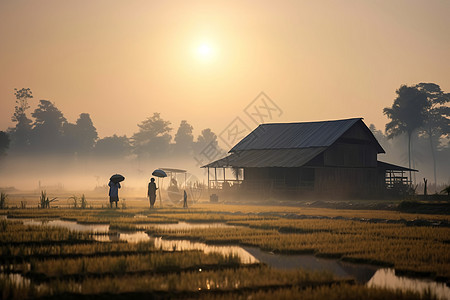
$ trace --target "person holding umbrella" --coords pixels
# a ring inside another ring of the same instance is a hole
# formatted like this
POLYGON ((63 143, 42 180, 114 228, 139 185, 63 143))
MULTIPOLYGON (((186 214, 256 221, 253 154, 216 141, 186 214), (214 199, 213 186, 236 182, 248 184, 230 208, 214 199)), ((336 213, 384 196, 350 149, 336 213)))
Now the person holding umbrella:
POLYGON ((156 190, 158 189, 156 186, 154 177, 153 179, 152 177, 148 185, 148 195, 150 203, 150 208, 153 208, 156 200, 156 190))
MULTIPOLYGON (((159 178, 163 178, 163 179, 168 176, 167 175, 164 170, 160 169, 157 169, 152 172, 152 175, 158 177, 158 187, 159 185, 159 178)), ((161 189, 160 191, 159 189, 160 206, 162 209, 161 189)), ((155 193, 156 195, 156 191, 155 189, 155 193)), ((156 201, 156 197, 155 195, 155 199, 156 201)))
POLYGON ((109 186, 109 190, 110 204, 111 208, 113 208, 113 202, 115 202, 115 206, 117 209, 118 205, 119 198, 118 195, 118 191, 121 187, 120 182, 124 180, 125 179, 124 176, 118 174, 114 174, 116 175, 111 176, 110 181, 108 185, 109 186))

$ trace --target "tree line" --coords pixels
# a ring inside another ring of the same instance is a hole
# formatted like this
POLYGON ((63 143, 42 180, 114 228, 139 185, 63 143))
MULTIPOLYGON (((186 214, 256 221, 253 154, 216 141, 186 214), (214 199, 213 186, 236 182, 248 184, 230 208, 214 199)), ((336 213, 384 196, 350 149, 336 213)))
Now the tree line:
MULTIPOLYGON (((422 140, 428 140, 429 152, 432 158, 434 183, 437 184, 437 156, 438 152, 449 153, 450 121, 450 93, 446 93, 442 91, 439 85, 432 83, 420 83, 412 86, 402 85, 396 92, 397 96, 394 100, 392 107, 384 108, 383 113, 391 120, 386 125, 385 130, 387 139, 392 139, 400 135, 405 134, 407 138, 407 142, 408 164, 410 169, 415 167, 412 163, 414 159, 412 155, 413 140, 417 141, 418 146, 422 140)), ((378 132, 378 139, 384 139, 378 132)), ((447 163, 450 159, 447 156, 447 163)), ((410 171, 410 178, 412 177, 410 171)))
POLYGON ((104 157, 123 157, 134 155, 139 158, 145 159, 150 157, 157 158, 169 157, 174 155, 187 157, 199 152, 209 145, 219 149, 216 134, 209 128, 203 129, 198 137, 194 140, 193 127, 186 120, 182 120, 174 136, 171 135, 172 129, 171 122, 163 119, 160 114, 156 112, 138 125, 138 131, 130 137, 114 135, 100 138, 89 114, 81 113, 75 123, 68 122, 61 111, 56 107, 55 103, 48 100, 40 100, 37 107, 31 114, 31 119, 28 114, 33 96, 32 91, 28 88, 16 89, 14 93, 16 99, 14 113, 11 119, 15 124, 6 131, 0 131, 0 151, 2 155, 9 154, 28 155, 51 154, 64 154, 84 156, 91 155, 96 155, 104 157))

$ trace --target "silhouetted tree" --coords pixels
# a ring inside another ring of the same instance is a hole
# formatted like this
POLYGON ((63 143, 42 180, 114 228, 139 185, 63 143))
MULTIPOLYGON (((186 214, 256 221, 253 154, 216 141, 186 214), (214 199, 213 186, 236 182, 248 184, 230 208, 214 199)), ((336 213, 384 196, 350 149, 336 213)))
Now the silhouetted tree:
POLYGON ((160 157, 168 154, 172 137, 170 134, 171 128, 171 122, 162 119, 159 113, 154 113, 153 116, 148 118, 140 124, 138 124, 139 132, 135 133, 131 138, 134 151, 138 156, 139 158, 160 157))
POLYGON ((10 144, 10 140, 9 136, 6 132, 2 131, 0 131, 0 156, 2 156, 6 154, 7 149, 8 149, 10 144))
POLYGON ((126 136, 122 136, 112 135, 114 136, 107 137, 97 140, 94 149, 94 153, 99 156, 110 157, 114 156, 115 157, 125 157, 131 153, 131 145, 129 140, 126 136))
POLYGON ((219 152, 223 150, 219 147, 217 139, 217 135, 213 132, 212 132, 210 128, 208 128, 201 131, 201 135, 197 136, 197 140, 195 143, 195 153, 197 154, 201 153, 206 149, 215 149, 219 152))
MULTIPOLYGON (((397 97, 394 101, 393 106, 389 108, 384 108, 383 112, 391 121, 386 124, 386 131, 387 135, 390 139, 403 133, 406 133, 408 137, 408 155, 409 167, 411 170, 411 138, 414 131, 416 131, 424 125, 427 117, 427 111, 429 108, 429 104, 426 96, 415 87, 410 87, 403 85, 396 91, 397 97)), ((410 170, 409 174, 411 179, 413 178, 410 170)))
POLYGON ((39 104, 35 111, 31 114, 35 119, 33 126, 31 140, 32 150, 50 152, 58 152, 62 149, 63 126, 66 120, 61 111, 51 102, 47 100, 40 100, 39 104))
POLYGON ((192 132, 194 127, 190 125, 186 120, 182 120, 174 138, 175 143, 174 146, 174 150, 175 154, 184 156, 192 154, 193 149, 194 139, 192 132))
POLYGON ((428 107, 426 117, 423 128, 423 131, 428 135, 433 162, 434 180, 435 185, 437 184, 436 157, 437 146, 441 137, 449 137, 450 131, 450 107, 447 105, 450 101, 450 93, 444 93, 441 89, 439 85, 432 83, 420 83, 415 86, 418 90, 425 94, 428 102, 428 107))
POLYGON ((23 88, 19 90, 15 89, 14 94, 16 98, 16 102, 15 109, 14 113, 12 117, 12 121, 16 123, 15 127, 9 129, 10 134, 12 142, 12 147, 15 151, 20 152, 25 151, 29 148, 30 144, 30 136, 32 128, 31 123, 33 122, 27 117, 26 112, 30 107, 28 101, 33 98, 32 91, 28 88, 23 88))
POLYGON ((93 150, 95 143, 98 138, 98 134, 88 113, 81 113, 75 124, 69 123, 64 123, 63 127, 64 137, 64 141, 65 145, 69 148, 70 152, 75 152, 79 154, 83 154, 91 152, 93 150))

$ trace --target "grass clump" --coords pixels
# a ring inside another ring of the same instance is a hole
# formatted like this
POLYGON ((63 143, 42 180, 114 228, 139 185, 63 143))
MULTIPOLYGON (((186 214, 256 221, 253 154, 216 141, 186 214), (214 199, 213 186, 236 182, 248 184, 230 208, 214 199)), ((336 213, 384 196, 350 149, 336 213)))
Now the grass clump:
POLYGON ((46 191, 41 191, 40 202, 40 208, 50 208, 50 203, 51 203, 58 200, 57 199, 56 197, 51 199, 48 198, 47 195, 46 191))
POLYGON ((72 201, 73 208, 78 209, 76 208, 86 209, 88 205, 86 198, 84 194, 83 194, 79 197, 75 195, 73 195, 67 199, 72 201))
POLYGON ((7 208, 6 201, 8 197, 8 195, 6 193, 2 192, 0 194, 0 209, 3 209, 7 208))

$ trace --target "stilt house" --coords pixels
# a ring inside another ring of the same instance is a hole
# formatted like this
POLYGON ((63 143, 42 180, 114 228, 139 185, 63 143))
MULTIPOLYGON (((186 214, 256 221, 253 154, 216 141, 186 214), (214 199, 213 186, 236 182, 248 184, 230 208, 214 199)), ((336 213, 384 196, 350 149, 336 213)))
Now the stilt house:
POLYGON ((411 169, 378 161, 377 155, 385 152, 361 117, 343 120, 312 122, 262 124, 239 142, 229 151, 229 155, 203 166, 208 169, 208 189, 218 192, 232 189, 264 196, 276 196, 307 197, 312 196, 369 198, 404 192, 410 183, 405 173, 411 169), (227 179, 226 170, 231 168, 236 176, 232 179, 227 179), (218 168, 222 176, 217 176, 218 168))

